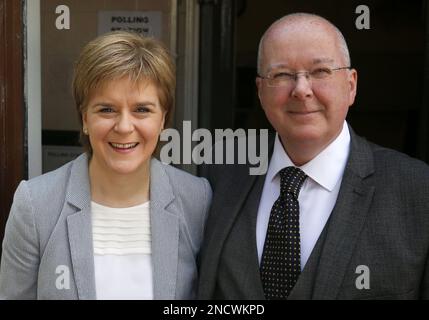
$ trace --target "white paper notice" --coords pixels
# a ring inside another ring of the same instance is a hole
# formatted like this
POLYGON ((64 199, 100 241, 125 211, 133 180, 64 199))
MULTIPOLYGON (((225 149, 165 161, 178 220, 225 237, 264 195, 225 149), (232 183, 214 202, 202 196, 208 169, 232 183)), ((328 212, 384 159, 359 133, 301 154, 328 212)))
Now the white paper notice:
POLYGON ((160 39, 162 35, 162 13, 159 11, 98 11, 98 35, 113 31, 119 30, 136 32, 145 36, 151 36, 160 39))

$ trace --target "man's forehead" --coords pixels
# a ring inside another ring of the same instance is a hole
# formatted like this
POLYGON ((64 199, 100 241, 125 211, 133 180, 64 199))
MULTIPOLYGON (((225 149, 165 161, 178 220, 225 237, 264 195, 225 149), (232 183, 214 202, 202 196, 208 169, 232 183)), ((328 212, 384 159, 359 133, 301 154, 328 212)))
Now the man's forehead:
MULTIPOLYGON (((291 68, 292 66, 293 65, 286 60, 282 60, 284 61, 273 61, 267 66, 268 68, 267 72, 268 71, 279 69, 284 69, 291 68)), ((307 64, 310 66, 315 66, 323 64, 331 64, 335 62, 335 59, 328 57, 322 57, 318 58, 309 59, 307 64)))
POLYGON ((331 33, 335 27, 327 21, 324 20, 317 17, 292 17, 292 18, 281 20, 269 27, 268 32, 266 33, 289 32, 306 30, 312 32, 322 31, 327 33, 331 33))
MULTIPOLYGON (((329 63, 334 62, 338 55, 341 55, 340 48, 340 44, 336 35, 332 30, 327 29, 323 30, 319 29, 314 31, 296 28, 296 30, 282 30, 277 33, 271 33, 264 39, 262 51, 264 58, 268 58, 270 64, 285 63, 290 63, 285 59, 290 58, 288 53, 292 52, 297 53, 294 49, 298 47, 308 53, 306 64, 312 64, 329 63)), ((304 52, 300 51, 300 55, 304 55, 304 52)))
POLYGON ((290 45, 297 41, 308 39, 310 41, 317 41, 333 43, 337 43, 339 39, 335 27, 320 19, 300 18, 296 19, 281 21, 273 25, 269 28, 264 36, 263 45, 264 47, 271 46, 275 46, 290 45))

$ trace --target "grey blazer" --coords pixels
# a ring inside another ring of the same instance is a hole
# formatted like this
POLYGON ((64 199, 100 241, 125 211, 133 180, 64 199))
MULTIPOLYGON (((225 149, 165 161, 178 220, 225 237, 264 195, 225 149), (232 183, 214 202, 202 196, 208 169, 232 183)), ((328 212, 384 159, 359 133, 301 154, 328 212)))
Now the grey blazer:
MULTIPOLYGON (((316 244, 297 282, 288 299, 429 299, 429 167, 424 163, 400 153, 368 142, 350 130, 351 136, 350 152, 336 204, 325 227, 316 244)), ((256 244, 256 222, 258 206, 266 176, 248 176, 249 169, 247 165, 224 166, 211 166, 208 176, 213 190, 213 199, 202 248, 198 297, 202 299, 265 299, 260 276, 256 244)))
MULTIPOLYGON (((0 299, 96 299, 90 201, 90 188, 88 174, 88 157, 85 153, 73 161, 56 170, 30 180, 21 182, 16 192, 6 227, 2 254, 0 274, 0 299), (60 276, 65 276, 64 267, 69 271, 69 289, 56 285, 60 276)), ((154 299, 190 299, 195 298, 197 279, 196 259, 200 249, 206 217, 211 199, 211 189, 207 181, 152 159, 150 189, 154 299)))

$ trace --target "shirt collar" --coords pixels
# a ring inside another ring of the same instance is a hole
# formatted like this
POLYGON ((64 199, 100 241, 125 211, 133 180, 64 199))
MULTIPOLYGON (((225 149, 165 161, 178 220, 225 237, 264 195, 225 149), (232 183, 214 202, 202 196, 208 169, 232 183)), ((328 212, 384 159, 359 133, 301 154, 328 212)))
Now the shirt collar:
MULTIPOLYGON (((299 168, 304 171, 307 175, 309 177, 328 191, 332 191, 341 178, 343 174, 348 158, 350 146, 350 135, 347 123, 344 121, 342 130, 338 137, 313 159, 299 168)), ((295 166, 285 151, 277 133, 275 138, 274 149, 267 174, 267 178, 271 181, 275 178, 279 171, 288 166, 295 166)))

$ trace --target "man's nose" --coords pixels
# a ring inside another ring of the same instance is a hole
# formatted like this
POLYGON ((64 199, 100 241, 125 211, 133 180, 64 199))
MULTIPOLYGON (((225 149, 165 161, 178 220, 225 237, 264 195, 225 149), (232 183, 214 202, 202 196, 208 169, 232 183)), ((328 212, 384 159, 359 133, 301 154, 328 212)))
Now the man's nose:
POLYGON ((133 120, 131 115, 127 113, 121 113, 117 119, 117 120, 114 130, 120 133, 129 133, 133 131, 134 129, 134 125, 133 120))
POLYGON ((292 96, 299 99, 303 99, 311 97, 313 95, 311 79, 307 73, 298 73, 297 75, 296 73, 296 78, 292 92, 292 96))

